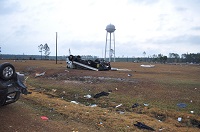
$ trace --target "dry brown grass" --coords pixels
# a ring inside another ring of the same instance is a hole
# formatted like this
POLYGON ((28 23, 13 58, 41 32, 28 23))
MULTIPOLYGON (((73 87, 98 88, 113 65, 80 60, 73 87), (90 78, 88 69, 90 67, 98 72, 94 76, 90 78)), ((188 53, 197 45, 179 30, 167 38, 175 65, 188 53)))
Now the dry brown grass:
POLYGON ((34 94, 26 96, 25 95, 23 100, 29 104, 33 104, 37 105, 37 108, 46 109, 46 113, 53 119, 55 119, 49 109, 53 109, 54 112, 60 115, 60 113, 65 120, 71 120, 82 123, 87 126, 91 126, 91 130, 112 131, 140 131, 133 124, 137 121, 141 121, 157 130, 164 127, 163 131, 200 131, 192 122, 193 119, 200 121, 200 78, 200 65, 180 65, 158 64, 153 68, 142 68, 140 63, 123 63, 117 62, 110 64, 114 67, 133 70, 131 71, 94 71, 70 69, 66 69, 66 63, 63 61, 59 61, 57 65, 54 61, 33 61, 19 62, 9 61, 15 66, 17 71, 23 72, 28 78, 26 83, 34 94), (95 99, 87 99, 83 96, 89 94, 92 96, 101 91, 112 91, 112 93, 108 96, 95 99), (187 104, 187 108, 181 108, 177 107, 177 103, 183 103, 187 104), (35 73, 40 73, 45 71, 46 73, 44 76, 35 78, 35 73), (134 103, 139 103, 138 107, 133 109, 131 108, 134 103), (69 102, 73 100, 81 103, 77 105, 69 102), (88 107, 92 104, 96 104, 100 107, 88 107), (183 118, 182 122, 177 121, 178 116, 183 118), (118 108, 114 107, 120 104, 123 105, 118 108), (148 104, 149 106, 145 108, 144 103, 148 104), (194 110, 194 115, 189 112, 194 110), (124 112, 123 114, 119 114, 119 112, 124 112), (128 76, 129 73, 133 76, 128 76))

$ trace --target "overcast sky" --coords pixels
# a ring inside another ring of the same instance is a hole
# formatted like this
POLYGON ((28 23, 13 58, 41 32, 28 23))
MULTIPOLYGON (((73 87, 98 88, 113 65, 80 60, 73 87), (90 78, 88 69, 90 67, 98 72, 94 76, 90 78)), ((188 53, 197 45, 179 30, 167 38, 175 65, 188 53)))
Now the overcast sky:
POLYGON ((56 31, 58 34, 58 55, 68 55, 69 47, 73 55, 95 55, 100 57, 104 56, 105 45, 106 41, 106 26, 111 23, 116 27, 115 36, 115 51, 116 57, 127 56, 143 57, 143 52, 146 51, 146 56, 150 56, 154 54, 159 54, 168 55, 170 53, 177 53, 180 55, 186 53, 200 53, 200 0, 0 0, 0 45, 2 54, 14 54, 39 55, 38 45, 47 43, 49 45, 52 57, 56 54, 56 31))

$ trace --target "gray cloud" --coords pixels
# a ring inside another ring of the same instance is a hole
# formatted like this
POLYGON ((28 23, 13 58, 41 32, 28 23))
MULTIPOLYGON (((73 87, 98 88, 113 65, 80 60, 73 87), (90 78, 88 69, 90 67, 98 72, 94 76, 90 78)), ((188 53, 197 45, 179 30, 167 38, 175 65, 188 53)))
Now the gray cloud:
POLYGON ((0 15, 5 15, 10 14, 14 12, 18 11, 19 7, 19 3, 15 2, 16 3, 9 3, 9 1, 7 0, 0 0, 0 15))
POLYGON ((197 27, 192 27, 191 30, 200 30, 200 26, 195 26, 197 27))
POLYGON ((175 8, 177 12, 178 11, 183 12, 189 10, 187 8, 181 7, 177 7, 175 8))
POLYGON ((146 42, 156 44, 186 44, 199 45, 200 43, 200 36, 194 35, 180 35, 182 36, 178 36, 169 38, 163 38, 165 37, 159 38, 155 38, 146 40, 146 42))
POLYGON ((128 0, 128 3, 135 3, 139 4, 146 5, 154 4, 159 2, 159 0, 128 0))

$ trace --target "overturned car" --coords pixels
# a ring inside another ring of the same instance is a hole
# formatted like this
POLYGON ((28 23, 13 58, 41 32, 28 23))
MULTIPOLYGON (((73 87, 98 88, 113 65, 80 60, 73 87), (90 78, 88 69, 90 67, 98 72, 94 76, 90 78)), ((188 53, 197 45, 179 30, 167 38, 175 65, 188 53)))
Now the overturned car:
POLYGON ((67 65, 67 68, 78 69, 86 69, 98 71, 102 71, 111 70, 111 67, 110 62, 108 62, 102 59, 97 59, 93 61, 94 60, 85 60, 81 59, 81 56, 75 56, 71 55, 69 56, 68 56, 66 61, 67 65))
POLYGON ((19 98, 21 93, 26 95, 31 93, 27 91, 27 87, 25 86, 23 82, 24 82, 25 78, 24 79, 24 74, 21 74, 17 72, 15 72, 15 67, 11 64, 7 62, 0 64, 0 106, 2 106, 16 102, 19 98))

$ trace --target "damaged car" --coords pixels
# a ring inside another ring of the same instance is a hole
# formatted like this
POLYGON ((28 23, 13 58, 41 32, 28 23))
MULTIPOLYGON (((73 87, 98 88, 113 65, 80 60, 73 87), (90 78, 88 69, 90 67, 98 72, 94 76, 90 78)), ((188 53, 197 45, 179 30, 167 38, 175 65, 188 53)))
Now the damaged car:
POLYGON ((31 93, 32 92, 28 92, 27 88, 24 84, 25 78, 24 74, 20 74, 19 72, 15 72, 15 68, 11 63, 7 62, 0 64, 0 106, 2 106, 10 104, 15 102, 20 98, 20 94, 24 94, 26 95, 31 93))
POLYGON ((94 61, 92 60, 84 60, 80 58, 82 57, 78 55, 78 56, 69 55, 67 58, 66 62, 67 64, 67 68, 78 69, 85 69, 99 71, 104 71, 111 70, 111 67, 110 62, 108 62, 102 59, 95 59, 94 61))

